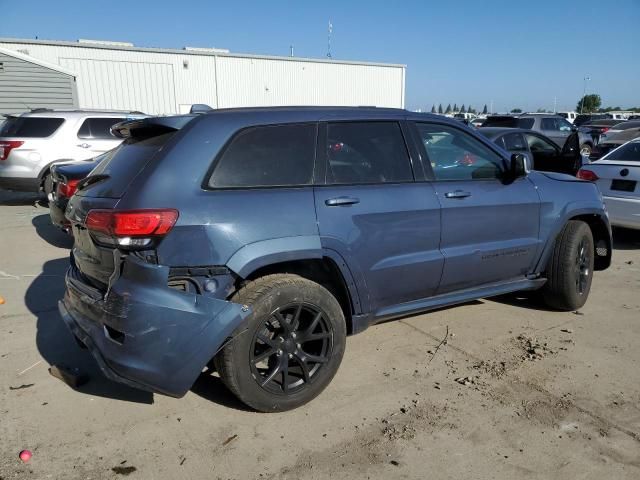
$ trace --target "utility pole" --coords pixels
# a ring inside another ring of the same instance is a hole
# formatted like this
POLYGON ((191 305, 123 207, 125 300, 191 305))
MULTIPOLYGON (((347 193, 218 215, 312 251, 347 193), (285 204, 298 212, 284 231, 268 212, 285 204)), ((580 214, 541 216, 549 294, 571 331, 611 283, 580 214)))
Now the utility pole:
POLYGON ((554 96, 554 107, 553 112, 554 114, 557 113, 557 96, 554 96))
POLYGON ((327 53, 327 58, 331 58, 332 57, 331 52, 331 38, 333 26, 332 25, 331 20, 329 20, 328 29, 328 34, 327 53))
POLYGON ((293 57, 294 55, 294 49, 293 45, 290 45, 290 57, 293 57))
POLYGON ((586 95, 586 87, 587 81, 590 81, 590 77, 589 76, 585 76, 583 80, 583 96, 581 100, 580 114, 584 113, 583 112, 584 104, 584 98, 586 95))

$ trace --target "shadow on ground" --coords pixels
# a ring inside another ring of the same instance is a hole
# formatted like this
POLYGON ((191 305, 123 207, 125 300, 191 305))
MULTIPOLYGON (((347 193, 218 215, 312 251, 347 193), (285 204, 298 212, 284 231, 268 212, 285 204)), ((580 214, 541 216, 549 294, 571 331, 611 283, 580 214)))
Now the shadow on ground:
POLYGON ((32 218, 32 223, 37 233, 41 238, 54 247, 71 249, 73 245, 73 238, 71 235, 64 232, 52 224, 49 214, 47 213, 32 218))
POLYGON ((253 411, 237 399, 234 394, 229 391, 221 380, 219 376, 214 375, 207 371, 201 374, 190 390, 197 395, 207 400, 225 407, 243 411, 253 411))
POLYGON ((29 192, 19 192, 0 189, 0 206, 16 206, 33 205, 38 204, 45 207, 49 205, 46 199, 42 194, 29 192))
POLYGON ((74 390, 89 395, 116 399, 124 401, 153 404, 153 394, 135 389, 110 381, 102 375, 96 363, 88 351, 81 349, 65 325, 57 310, 57 304, 64 294, 64 275, 69 263, 67 257, 46 262, 43 266, 41 274, 35 278, 28 288, 25 297, 26 306, 37 318, 36 345, 44 360, 51 365, 62 365, 70 367, 75 367, 88 374, 90 378, 89 382, 74 390))
POLYGON ((613 229, 613 245, 614 249, 623 250, 640 250, 640 231, 636 230, 626 229, 617 227, 613 229))

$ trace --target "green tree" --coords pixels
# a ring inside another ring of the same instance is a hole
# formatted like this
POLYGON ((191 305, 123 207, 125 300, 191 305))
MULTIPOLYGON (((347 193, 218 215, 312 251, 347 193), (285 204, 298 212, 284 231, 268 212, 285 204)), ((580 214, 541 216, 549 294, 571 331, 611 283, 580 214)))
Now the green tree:
POLYGON ((485 103, 483 110, 482 109, 482 114, 486 115, 488 113, 488 109, 486 104, 485 103))
POLYGON ((438 113, 441 114, 443 113, 443 109, 442 104, 439 104, 438 109, 438 113))
POLYGON ((465 105, 463 104, 460 110, 461 113, 466 113, 465 105))
POLYGON ((470 105, 467 110, 468 113, 475 114, 477 113, 475 109, 470 105))
POLYGON ((510 113, 522 113, 522 109, 518 108, 515 108, 511 110, 510 113))
POLYGON ((445 114, 447 114, 451 113, 451 106, 449 103, 445 111, 445 114))
POLYGON ((431 113, 436 113, 436 108, 434 103, 432 106, 431 113))
POLYGON ((597 111, 601 106, 601 99, 600 95, 596 94, 589 94, 582 97, 578 102, 576 106, 576 111, 583 113, 591 113, 597 111))
POLYGON ((454 103, 453 112, 456 113, 458 112, 458 109, 457 104, 454 103))

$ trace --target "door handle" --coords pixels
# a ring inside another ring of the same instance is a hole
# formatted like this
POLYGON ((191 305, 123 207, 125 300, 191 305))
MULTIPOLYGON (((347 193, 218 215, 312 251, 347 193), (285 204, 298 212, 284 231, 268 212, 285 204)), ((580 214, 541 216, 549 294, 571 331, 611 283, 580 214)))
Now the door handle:
POLYGON ((448 198, 465 198, 471 196, 471 193, 469 192, 464 191, 460 190, 455 190, 457 191, 449 192, 445 193, 445 197, 448 198))
POLYGON ((76 145, 81 148, 85 148, 85 149, 90 147, 90 145, 86 143, 84 143, 76 145))
POLYGON ((357 198, 343 196, 345 197, 338 197, 325 200, 325 204, 328 206, 343 206, 356 204, 361 201, 357 198))

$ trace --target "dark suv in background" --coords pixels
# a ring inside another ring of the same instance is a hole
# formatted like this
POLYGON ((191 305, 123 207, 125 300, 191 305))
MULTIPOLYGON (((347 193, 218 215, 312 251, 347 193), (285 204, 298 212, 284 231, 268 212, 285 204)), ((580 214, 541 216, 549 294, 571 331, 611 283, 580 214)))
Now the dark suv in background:
POLYGON ((549 114, 528 113, 519 115, 494 115, 490 116, 483 122, 482 127, 499 127, 518 128, 536 131, 550 139, 561 148, 563 148, 569 136, 576 130, 571 123, 559 115, 549 114))
POLYGON ((80 182, 65 211, 75 238, 60 312, 80 342, 89 348, 108 377, 135 387, 176 396, 184 395, 207 366, 218 371, 226 386, 246 404, 263 412, 294 408, 317 396, 330 382, 342 360, 347 333, 359 333, 372 324, 474 299, 516 291, 539 289, 550 307, 572 311, 586 302, 594 271, 609 267, 612 235, 597 186, 566 175, 526 171, 523 155, 512 155, 453 119, 392 109, 284 107, 220 110, 204 115, 144 119, 115 126, 113 132, 128 139, 80 182))

